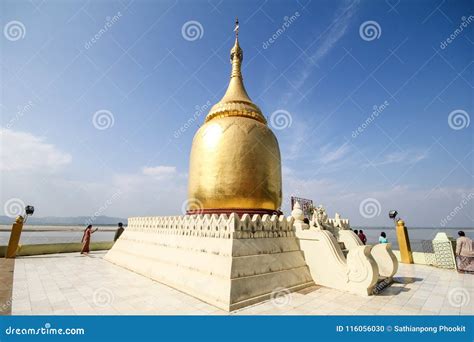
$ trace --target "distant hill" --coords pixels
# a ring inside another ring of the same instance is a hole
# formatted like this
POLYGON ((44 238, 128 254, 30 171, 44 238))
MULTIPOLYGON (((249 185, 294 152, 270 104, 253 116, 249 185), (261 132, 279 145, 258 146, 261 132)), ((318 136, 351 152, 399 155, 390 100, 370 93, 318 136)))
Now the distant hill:
MULTIPOLYGON (((84 225, 92 219, 88 216, 66 217, 36 217, 32 216, 28 218, 27 223, 33 225, 84 225)), ((94 218, 93 222, 89 222, 94 225, 117 225, 118 222, 121 222, 127 225, 127 219, 123 218, 103 216, 99 216, 94 218)), ((14 219, 7 216, 0 216, 0 224, 4 225, 8 225, 13 223, 14 219)))

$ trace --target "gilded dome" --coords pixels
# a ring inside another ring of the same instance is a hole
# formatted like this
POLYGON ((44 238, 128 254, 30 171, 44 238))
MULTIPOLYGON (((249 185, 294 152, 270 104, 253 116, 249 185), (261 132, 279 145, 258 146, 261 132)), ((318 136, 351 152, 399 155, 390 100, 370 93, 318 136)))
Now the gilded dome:
POLYGON ((188 201, 192 204, 188 209, 188 213, 212 213, 229 212, 268 213, 280 210, 282 193, 281 180, 281 160, 278 142, 272 131, 268 128, 266 120, 258 106, 253 103, 245 89, 241 72, 241 66, 243 58, 243 52, 239 45, 237 36, 231 52, 232 71, 228 88, 222 99, 210 109, 204 124, 196 133, 193 140, 190 159, 188 201))

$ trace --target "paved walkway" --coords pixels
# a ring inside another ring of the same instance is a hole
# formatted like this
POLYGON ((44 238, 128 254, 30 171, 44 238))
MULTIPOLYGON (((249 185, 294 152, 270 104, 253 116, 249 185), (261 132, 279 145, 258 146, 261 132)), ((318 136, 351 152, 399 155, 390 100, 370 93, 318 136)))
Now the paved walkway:
MULTIPOLYGON (((49 255, 17 258, 15 264, 12 314, 23 315, 57 314, 74 315, 121 314, 136 315, 219 315, 227 313, 188 295, 112 264, 102 259, 104 252, 96 252, 88 256, 81 256, 77 253, 49 255)), ((292 294, 273 302, 269 301, 239 310, 232 314, 340 315, 445 315, 474 314, 474 276, 422 265, 401 265, 395 283, 378 296, 362 297, 322 287, 316 287, 292 294)))
POLYGON ((0 258, 0 315, 9 315, 11 312, 13 279, 14 259, 8 259, 0 258))

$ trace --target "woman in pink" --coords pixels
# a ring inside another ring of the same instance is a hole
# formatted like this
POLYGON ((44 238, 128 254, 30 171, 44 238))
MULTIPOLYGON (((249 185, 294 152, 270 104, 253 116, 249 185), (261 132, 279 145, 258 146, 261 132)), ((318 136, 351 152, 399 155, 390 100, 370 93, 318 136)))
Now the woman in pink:
POLYGON ((93 231, 92 229, 92 225, 88 225, 84 232, 82 239, 83 246, 80 254, 88 254, 90 250, 90 246, 91 234, 92 234, 98 230, 98 228, 95 228, 97 229, 93 231))
POLYGON ((458 232, 459 237, 456 241, 456 260, 458 272, 474 273, 474 255, 473 242, 470 238, 466 237, 463 231, 458 232))

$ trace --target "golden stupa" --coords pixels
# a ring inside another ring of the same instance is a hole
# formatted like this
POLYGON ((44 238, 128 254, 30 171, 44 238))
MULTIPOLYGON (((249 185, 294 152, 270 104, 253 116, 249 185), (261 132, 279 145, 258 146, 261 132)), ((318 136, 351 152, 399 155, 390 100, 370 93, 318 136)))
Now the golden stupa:
POLYGON ((204 124, 196 133, 193 140, 190 159, 188 198, 188 214, 205 213, 271 213, 279 211, 282 199, 281 160, 278 142, 272 131, 268 128, 266 120, 258 106, 253 103, 245 89, 241 72, 243 53, 238 40, 238 22, 237 20, 235 42, 230 54, 232 69, 230 81, 226 92, 222 99, 210 109, 204 124))

